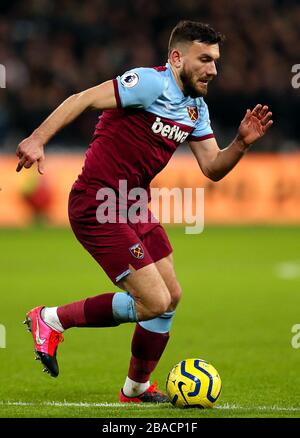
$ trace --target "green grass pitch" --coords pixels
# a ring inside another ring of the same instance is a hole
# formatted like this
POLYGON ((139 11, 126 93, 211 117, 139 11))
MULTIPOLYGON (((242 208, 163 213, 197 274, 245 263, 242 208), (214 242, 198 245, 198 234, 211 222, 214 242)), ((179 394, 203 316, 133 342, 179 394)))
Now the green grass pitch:
POLYGON ((292 326, 300 322, 300 227, 208 227, 199 235, 185 235, 183 228, 169 228, 168 232, 174 248, 176 271, 184 292, 182 301, 177 311, 168 348, 153 376, 163 390, 167 373, 175 363, 189 357, 198 357, 212 362, 221 375, 223 387, 218 406, 211 410, 179 410, 170 405, 123 405, 118 404, 118 392, 127 373, 130 350, 130 340, 133 326, 129 324, 110 329, 73 329, 65 333, 65 341, 59 348, 60 377, 54 379, 43 373, 40 363, 34 361, 32 340, 22 324, 26 310, 38 305, 58 305, 107 291, 116 290, 93 260, 76 241, 70 229, 52 229, 32 228, 25 230, 0 230, 1 253, 0 258, 0 288, 1 292, 0 323, 6 327, 8 345, 0 350, 0 417, 96 417, 103 418, 126 417, 169 418, 206 417, 300 417, 300 411, 300 349, 291 348, 292 326))

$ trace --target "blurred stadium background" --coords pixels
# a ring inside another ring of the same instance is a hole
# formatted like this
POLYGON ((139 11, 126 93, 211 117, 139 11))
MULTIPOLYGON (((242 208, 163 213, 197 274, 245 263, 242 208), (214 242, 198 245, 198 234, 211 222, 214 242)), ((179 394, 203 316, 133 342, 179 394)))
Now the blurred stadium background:
POLYGON ((198 19, 211 24, 228 37, 223 47, 218 79, 211 85, 207 98, 213 126, 221 147, 226 146, 231 140, 246 109, 257 103, 268 103, 274 114, 274 126, 265 138, 254 146, 242 164, 225 180, 215 185, 201 177, 186 146, 180 147, 176 159, 167 167, 163 183, 167 186, 192 187, 201 186, 206 188, 206 223, 240 222, 262 223, 273 222, 300 222, 299 159, 300 144, 298 130, 300 107, 300 90, 292 87, 292 66, 300 63, 299 29, 300 17, 300 3, 295 0, 251 0, 213 0, 208 2, 196 0, 170 0, 167 5, 160 1, 132 0, 91 0, 87 2, 72 0, 30 0, 26 2, 18 1, 2 1, 0 8, 0 63, 6 67, 6 87, 0 91, 0 165, 1 183, 0 224, 17 226, 30 222, 35 212, 38 217, 40 209, 53 224, 66 224, 66 201, 69 188, 79 171, 99 113, 87 112, 56 136, 48 146, 48 167, 46 176, 41 179, 32 171, 19 176, 14 173, 15 159, 11 158, 20 140, 31 133, 55 107, 71 94, 93 86, 124 72, 131 67, 160 65, 166 63, 166 50, 170 31, 180 18, 198 19), (180 162, 184 153, 186 166, 180 162), (186 165, 190 166, 192 172, 187 174, 186 165))
MULTIPOLYGON (((221 147, 226 146, 233 137, 246 109, 258 103, 267 103, 274 113, 274 127, 222 182, 213 183, 201 175, 187 146, 181 146, 167 167, 154 183, 155 187, 205 187, 205 231, 201 236, 185 236, 181 228, 169 227, 170 238, 174 247, 176 267, 185 295, 174 325, 174 336, 156 374, 162 384, 172 365, 185 357, 197 355, 212 361, 221 373, 224 385, 219 416, 299 416, 299 353, 290 347, 291 327, 299 322, 300 240, 300 145, 299 136, 300 88, 292 88, 292 66, 300 63, 300 4, 298 0, 170 0, 166 2, 143 0, 45 0, 1 1, 0 5, 0 63, 6 67, 6 88, 0 89, 0 289, 2 295, 0 321, 7 328, 7 349, 1 351, 1 386, 0 416, 170 416, 170 410, 140 412, 110 408, 42 405, 46 400, 91 401, 114 402, 126 371, 129 354, 129 325, 118 329, 118 351, 114 348, 116 341, 115 329, 76 331, 76 337, 66 334, 67 342, 61 348, 61 377, 53 383, 34 366, 29 338, 20 325, 26 310, 39 304, 56 305, 111 289, 111 284, 99 268, 77 243, 67 225, 67 196, 72 183, 81 169, 85 152, 99 114, 95 112, 85 113, 53 139, 47 148, 46 174, 40 178, 35 169, 16 174, 15 148, 59 103, 72 94, 118 75, 132 67, 161 65, 166 62, 166 49, 170 31, 180 18, 197 19, 209 23, 227 36, 222 52, 218 78, 211 84, 207 98, 213 127, 221 147), (26 404, 4 405, 8 401, 21 401, 26 404), (100 358, 111 358, 109 368, 100 358), (95 346, 101 344, 101 357, 95 346)), ((174 412, 173 416, 200 416, 197 412, 174 412)))

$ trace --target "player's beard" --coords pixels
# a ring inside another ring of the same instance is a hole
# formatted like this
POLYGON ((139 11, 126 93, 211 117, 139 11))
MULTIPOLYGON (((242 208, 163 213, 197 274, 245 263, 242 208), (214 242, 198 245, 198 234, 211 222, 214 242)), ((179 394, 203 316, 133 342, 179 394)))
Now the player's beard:
POLYGON ((183 85, 183 93, 185 96, 189 96, 193 98, 202 97, 206 96, 207 92, 207 88, 206 90, 201 90, 195 86, 196 81, 193 78, 193 73, 184 68, 183 69, 179 75, 183 85))

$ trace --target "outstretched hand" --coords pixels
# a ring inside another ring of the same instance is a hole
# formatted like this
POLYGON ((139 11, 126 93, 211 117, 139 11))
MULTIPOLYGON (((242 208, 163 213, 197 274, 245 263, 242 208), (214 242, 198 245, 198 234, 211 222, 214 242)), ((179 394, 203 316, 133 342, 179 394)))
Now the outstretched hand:
POLYGON ((272 115, 272 112, 270 112, 268 106, 263 106, 259 104, 251 111, 249 108, 246 113, 246 114, 239 127, 238 134, 239 138, 247 145, 252 144, 260 138, 264 136, 268 129, 272 126, 273 122, 271 119, 272 115))
POLYGON ((38 170, 40 174, 44 174, 44 163, 45 159, 44 154, 44 146, 41 140, 32 136, 30 136, 22 141, 18 146, 16 153, 19 159, 19 162, 15 171, 20 172, 24 166, 24 168, 30 168, 37 161, 38 170))

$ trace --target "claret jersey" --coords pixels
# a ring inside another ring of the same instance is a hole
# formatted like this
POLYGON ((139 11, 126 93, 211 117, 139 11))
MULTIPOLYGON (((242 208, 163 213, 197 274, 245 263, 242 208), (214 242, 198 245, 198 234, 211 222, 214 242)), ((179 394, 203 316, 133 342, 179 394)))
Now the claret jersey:
POLYGON ((119 180, 126 180, 128 189, 139 187, 148 189, 151 181, 166 165, 177 148, 186 140, 202 140, 214 137, 210 122, 208 109, 203 97, 196 98, 186 97, 179 88, 175 79, 170 64, 165 66, 150 68, 137 68, 129 71, 113 80, 118 108, 104 111, 100 117, 87 153, 85 163, 82 172, 74 186, 79 187, 87 187, 96 190, 100 187, 110 187, 118 191, 119 180))

